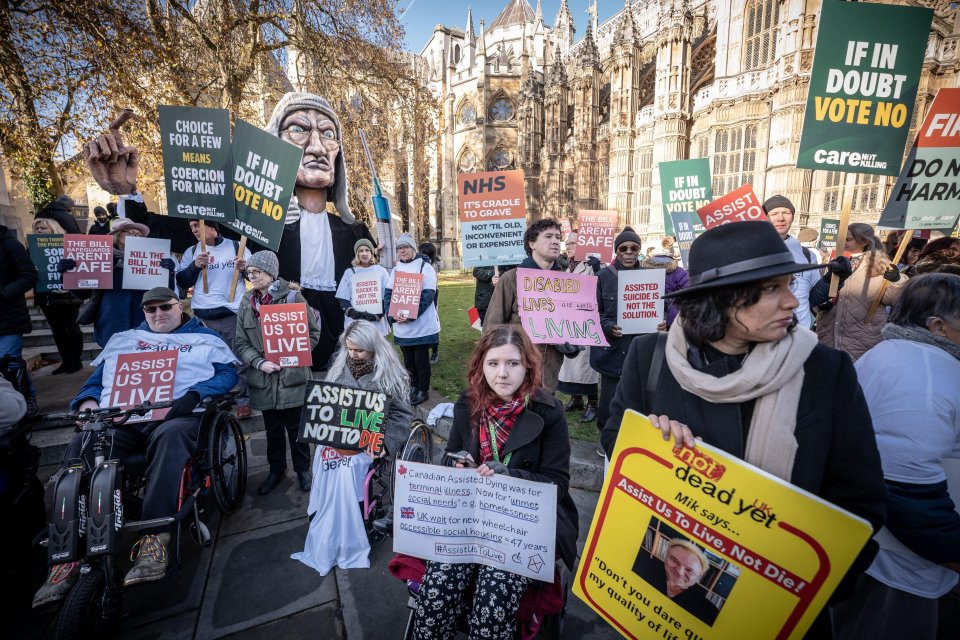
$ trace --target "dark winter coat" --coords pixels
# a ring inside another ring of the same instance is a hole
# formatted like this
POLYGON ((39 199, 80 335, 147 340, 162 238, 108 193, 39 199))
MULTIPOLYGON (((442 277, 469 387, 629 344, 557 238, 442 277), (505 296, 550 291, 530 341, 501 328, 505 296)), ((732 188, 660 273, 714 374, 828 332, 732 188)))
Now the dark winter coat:
MULTIPOLYGON (((610 346, 590 347, 590 364, 593 369, 606 376, 619 377, 625 360, 631 344, 636 337, 642 334, 625 334, 618 338, 613 336, 612 331, 618 320, 617 308, 618 298, 618 272, 623 268, 618 258, 613 263, 600 271, 598 275, 597 298, 601 327, 610 346)), ((640 269, 639 263, 631 269, 640 269)))
POLYGON ((79 225, 72 212, 73 200, 66 196, 60 196, 55 200, 47 204, 37 213, 36 218, 46 218, 56 221, 66 234, 80 234, 81 232, 79 225))
POLYGON ((492 279, 496 272, 496 266, 487 266, 483 267, 475 267, 473 270, 473 276, 476 282, 474 305, 477 309, 487 309, 494 289, 492 279))
MULTIPOLYGON (((326 212, 330 227, 334 260, 334 270, 336 282, 339 283, 344 273, 355 257, 354 246, 357 241, 364 238, 377 245, 366 225, 360 222, 348 224, 337 214, 326 212)), ((299 283, 301 278, 301 253, 300 220, 284 226, 279 250, 277 254, 279 261, 279 276, 289 282, 299 283)), ((320 247, 314 247, 315 251, 324 250, 320 247)))
MULTIPOLYGON (((677 261, 670 255, 659 254, 643 258, 640 268, 662 268, 666 269, 664 295, 670 294, 688 287, 689 278, 688 272, 680 266, 677 261)), ((678 313, 672 299, 666 301, 666 321, 668 326, 672 324, 678 313)))
POLYGON ((0 335, 24 334, 31 332, 31 323, 24 294, 37 284, 39 276, 36 268, 31 260, 25 247, 17 238, 15 232, 0 224, 0 335))
MULTIPOLYGON (((560 403, 552 396, 541 390, 532 397, 528 406, 518 417, 507 439, 501 456, 512 453, 508 466, 510 476, 538 482, 551 483, 557 486, 557 517, 556 528, 557 552, 571 571, 576 560, 576 546, 579 524, 577 509, 569 492, 570 445, 565 413, 560 403)), ((446 451, 452 453, 467 450, 476 461, 480 459, 478 429, 473 428, 466 394, 462 394, 454 407, 454 416, 446 451)))

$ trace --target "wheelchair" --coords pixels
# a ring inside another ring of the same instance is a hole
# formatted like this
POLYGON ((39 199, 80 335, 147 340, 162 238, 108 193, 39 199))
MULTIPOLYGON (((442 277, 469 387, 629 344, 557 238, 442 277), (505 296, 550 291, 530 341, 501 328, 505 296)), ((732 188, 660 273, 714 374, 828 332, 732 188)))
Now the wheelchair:
POLYGON ((51 415, 47 419, 77 421, 77 431, 85 435, 80 460, 64 469, 56 483, 52 513, 46 539, 39 542, 47 547, 48 565, 78 561, 81 574, 62 604, 56 626, 56 640, 109 636, 119 621, 124 593, 123 579, 132 564, 128 554, 133 542, 144 533, 164 529, 170 530, 168 575, 181 565, 182 532, 186 525, 195 543, 204 546, 212 545, 212 536, 204 520, 208 500, 225 515, 240 508, 246 490, 247 458, 245 437, 238 421, 229 411, 233 403, 232 395, 205 399, 198 434, 197 449, 181 471, 177 513, 169 517, 140 521, 147 463, 146 453, 136 453, 120 459, 106 459, 111 431, 120 428, 134 416, 149 418, 148 412, 168 407, 171 403, 160 403, 127 409, 106 408, 51 415))

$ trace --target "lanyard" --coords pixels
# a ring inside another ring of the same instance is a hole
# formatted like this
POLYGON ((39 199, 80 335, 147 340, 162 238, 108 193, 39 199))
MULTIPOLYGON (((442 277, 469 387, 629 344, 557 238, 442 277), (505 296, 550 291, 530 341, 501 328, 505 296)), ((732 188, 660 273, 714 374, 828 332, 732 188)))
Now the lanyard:
POLYGON ((498 462, 501 462, 505 465, 508 465, 511 457, 512 457, 512 452, 506 455, 506 457, 501 461, 499 455, 496 436, 496 429, 488 422, 487 430, 489 435, 491 450, 494 460, 498 462))

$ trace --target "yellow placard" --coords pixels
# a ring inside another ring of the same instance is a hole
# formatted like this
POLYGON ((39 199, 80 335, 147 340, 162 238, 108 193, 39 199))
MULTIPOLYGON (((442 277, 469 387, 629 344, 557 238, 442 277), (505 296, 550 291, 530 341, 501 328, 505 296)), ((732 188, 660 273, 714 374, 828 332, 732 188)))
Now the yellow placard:
POLYGON ((707 640, 725 638, 801 638, 873 532, 868 522, 709 445, 699 444, 696 449, 674 449, 640 413, 626 412, 574 583, 573 592, 627 638, 674 640, 707 640))

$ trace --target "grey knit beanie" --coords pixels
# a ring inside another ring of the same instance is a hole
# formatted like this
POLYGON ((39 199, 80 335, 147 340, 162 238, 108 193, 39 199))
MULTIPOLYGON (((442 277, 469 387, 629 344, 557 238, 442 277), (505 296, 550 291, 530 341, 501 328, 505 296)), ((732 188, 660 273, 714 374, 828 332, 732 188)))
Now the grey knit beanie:
POLYGON ((395 249, 399 249, 400 247, 405 245, 411 247, 416 252, 418 246, 410 233, 404 233, 399 236, 395 242, 395 249))
POLYGON ((267 250, 263 250, 252 255, 246 262, 246 266, 256 268, 268 274, 274 279, 277 277, 279 270, 278 258, 274 252, 267 250))

